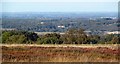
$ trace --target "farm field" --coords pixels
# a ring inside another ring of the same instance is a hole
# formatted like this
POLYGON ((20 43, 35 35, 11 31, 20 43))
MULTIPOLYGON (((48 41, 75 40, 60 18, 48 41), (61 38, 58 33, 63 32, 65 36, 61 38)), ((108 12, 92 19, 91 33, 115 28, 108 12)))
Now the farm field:
POLYGON ((17 44, 18 45, 14 44, 14 45, 13 45, 6 44, 2 45, 2 62, 118 62, 120 58, 120 54, 119 50, 120 51, 118 47, 120 46, 116 45, 38 45, 32 44, 34 45, 17 44))

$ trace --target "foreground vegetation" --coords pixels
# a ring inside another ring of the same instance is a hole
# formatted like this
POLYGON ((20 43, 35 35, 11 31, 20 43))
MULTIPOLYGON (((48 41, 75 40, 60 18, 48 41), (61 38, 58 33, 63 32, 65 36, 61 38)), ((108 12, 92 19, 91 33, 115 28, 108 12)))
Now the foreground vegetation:
POLYGON ((120 58, 120 54, 119 50, 120 51, 117 47, 117 45, 115 48, 103 47, 89 47, 90 48, 86 47, 68 47, 70 46, 66 47, 55 47, 49 46, 51 47, 35 46, 31 46, 27 45, 29 46, 2 46, 2 61, 5 62, 118 62, 118 61, 120 58))
POLYGON ((5 44, 120 44, 119 39, 120 41, 120 35, 110 34, 112 35, 105 35, 101 36, 97 35, 93 35, 89 34, 89 35, 85 33, 83 29, 71 29, 67 31, 66 30, 65 34, 62 35, 55 33, 43 35, 37 35, 37 34, 33 32, 23 31, 14 31, 16 30, 10 31, 2 31, 2 35, 1 33, 2 36, 0 38, 2 37, 2 43, 5 44))

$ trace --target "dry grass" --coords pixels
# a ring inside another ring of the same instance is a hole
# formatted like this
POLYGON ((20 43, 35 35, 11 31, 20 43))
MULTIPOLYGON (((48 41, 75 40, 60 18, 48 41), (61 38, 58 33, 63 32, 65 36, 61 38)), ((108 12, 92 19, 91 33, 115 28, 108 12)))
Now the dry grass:
POLYGON ((2 46, 2 61, 5 62, 118 62, 118 59, 120 59, 120 54, 119 56, 120 52, 119 52, 120 50, 116 48, 118 47, 114 45, 111 46, 115 48, 107 47, 104 46, 100 47, 102 46, 97 46, 93 47, 90 45, 92 47, 84 47, 83 45, 81 46, 70 46, 72 45, 67 46, 59 45, 60 46, 56 45, 57 46, 52 45, 48 46, 48 45, 30 46, 10 46, 6 45, 8 46, 2 46))

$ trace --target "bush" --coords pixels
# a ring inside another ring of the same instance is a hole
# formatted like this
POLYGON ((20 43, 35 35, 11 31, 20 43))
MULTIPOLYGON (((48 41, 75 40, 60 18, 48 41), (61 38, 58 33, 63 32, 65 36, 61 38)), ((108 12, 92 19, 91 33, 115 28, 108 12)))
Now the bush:
POLYGON ((18 44, 31 43, 33 40, 34 42, 37 41, 38 35, 36 33, 24 31, 3 31, 2 34, 2 43, 18 43, 16 44, 20 43, 18 44))

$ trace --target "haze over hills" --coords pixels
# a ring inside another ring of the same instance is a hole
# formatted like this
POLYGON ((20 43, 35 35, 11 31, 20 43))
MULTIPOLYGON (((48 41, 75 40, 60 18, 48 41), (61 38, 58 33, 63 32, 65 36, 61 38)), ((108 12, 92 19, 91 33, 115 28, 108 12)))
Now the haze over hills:
POLYGON ((3 19, 5 17, 20 17, 25 18, 30 17, 77 17, 86 18, 90 18, 95 17, 93 18, 100 17, 118 17, 118 13, 116 12, 3 12, 2 15, 3 19), (25 16, 26 17, 24 17, 24 16, 25 16))

